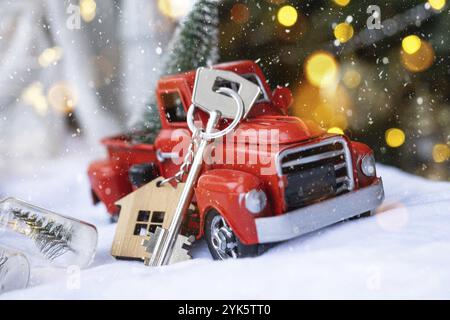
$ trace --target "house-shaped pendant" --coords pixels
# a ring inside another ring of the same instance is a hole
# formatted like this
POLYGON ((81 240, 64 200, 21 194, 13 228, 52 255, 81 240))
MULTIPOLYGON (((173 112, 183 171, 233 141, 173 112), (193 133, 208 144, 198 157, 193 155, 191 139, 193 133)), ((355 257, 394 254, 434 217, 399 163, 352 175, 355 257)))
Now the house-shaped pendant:
POLYGON ((144 260, 150 256, 142 245, 143 240, 149 239, 148 233, 155 231, 157 227, 168 228, 171 222, 179 199, 184 187, 184 183, 179 183, 174 187, 168 183, 160 187, 156 185, 163 178, 157 178, 114 203, 120 207, 120 213, 112 248, 112 256, 123 259, 129 259, 144 260))

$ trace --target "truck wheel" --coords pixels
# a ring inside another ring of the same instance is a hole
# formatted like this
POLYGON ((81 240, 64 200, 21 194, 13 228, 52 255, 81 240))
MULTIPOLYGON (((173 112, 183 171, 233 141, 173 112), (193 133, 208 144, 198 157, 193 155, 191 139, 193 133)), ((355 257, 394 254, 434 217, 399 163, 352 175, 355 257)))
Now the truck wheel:
POLYGON ((205 225, 205 237, 212 256, 215 260, 219 260, 234 259, 248 257, 253 257, 259 255, 259 245, 244 245, 234 233, 225 220, 217 211, 214 210, 209 212, 206 218, 205 225))

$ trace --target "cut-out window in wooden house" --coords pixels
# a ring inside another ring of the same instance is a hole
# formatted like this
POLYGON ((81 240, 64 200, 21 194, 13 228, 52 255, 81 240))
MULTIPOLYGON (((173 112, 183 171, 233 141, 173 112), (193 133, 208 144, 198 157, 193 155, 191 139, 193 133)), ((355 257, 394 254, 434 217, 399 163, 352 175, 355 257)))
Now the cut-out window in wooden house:
POLYGON ((134 235, 139 236, 146 236, 148 232, 154 233, 157 227, 163 227, 165 212, 161 211, 156 211, 152 212, 144 210, 140 210, 137 215, 136 224, 134 232, 134 235))
POLYGON ((146 236, 147 232, 147 224, 143 224, 137 223, 134 230, 134 235, 139 236, 146 236))
POLYGON ((151 212, 149 211, 144 210, 140 210, 138 213, 137 221, 142 222, 147 222, 149 221, 151 212))
POLYGON ((165 212, 159 211, 154 211, 153 213, 151 222, 154 223, 163 223, 164 219, 165 212))

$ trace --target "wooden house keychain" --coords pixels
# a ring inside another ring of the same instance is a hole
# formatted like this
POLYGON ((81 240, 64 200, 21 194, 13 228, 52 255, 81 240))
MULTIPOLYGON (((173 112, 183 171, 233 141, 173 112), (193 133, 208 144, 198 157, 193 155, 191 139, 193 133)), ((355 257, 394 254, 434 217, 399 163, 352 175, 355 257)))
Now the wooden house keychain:
POLYGON ((124 259, 141 259, 145 261, 149 256, 142 244, 143 239, 147 239, 149 234, 155 232, 157 227, 168 228, 177 205, 178 200, 184 187, 184 183, 179 183, 174 187, 170 184, 165 184, 159 187, 156 185, 165 179, 160 177, 145 185, 116 202, 120 209, 120 214, 112 248, 112 256, 124 259))

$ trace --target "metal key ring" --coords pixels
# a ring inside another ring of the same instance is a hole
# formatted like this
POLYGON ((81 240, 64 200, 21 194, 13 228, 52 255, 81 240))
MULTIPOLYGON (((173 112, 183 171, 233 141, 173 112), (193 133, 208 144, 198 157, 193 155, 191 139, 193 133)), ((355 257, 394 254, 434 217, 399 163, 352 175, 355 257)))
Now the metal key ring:
POLYGON ((188 110, 187 117, 187 123, 189 128, 193 133, 196 129, 200 131, 199 135, 201 139, 210 140, 216 139, 226 135, 235 129, 235 127, 239 124, 243 117, 244 111, 243 101, 239 94, 232 90, 233 89, 223 87, 217 90, 218 93, 223 93, 233 98, 236 103, 237 109, 236 115, 234 119, 231 124, 224 129, 218 132, 210 133, 204 132, 202 128, 196 127, 194 123, 194 118, 193 114, 196 107, 193 103, 188 110))

